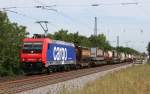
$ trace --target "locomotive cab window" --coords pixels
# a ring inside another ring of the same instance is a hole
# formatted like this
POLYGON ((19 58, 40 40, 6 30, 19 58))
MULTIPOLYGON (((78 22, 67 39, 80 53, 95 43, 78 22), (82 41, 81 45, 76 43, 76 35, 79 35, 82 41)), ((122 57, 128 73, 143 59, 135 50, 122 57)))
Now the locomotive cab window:
POLYGON ((27 42, 23 44, 23 53, 32 53, 30 52, 35 53, 41 53, 42 52, 42 48, 43 44, 39 42, 27 43, 27 42))

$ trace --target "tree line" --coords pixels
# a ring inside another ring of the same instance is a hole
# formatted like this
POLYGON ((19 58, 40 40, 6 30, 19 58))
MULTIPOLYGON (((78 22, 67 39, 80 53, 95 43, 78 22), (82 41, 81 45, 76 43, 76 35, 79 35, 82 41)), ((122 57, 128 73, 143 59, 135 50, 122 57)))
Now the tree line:
POLYGON ((63 29, 59 30, 60 31, 53 33, 55 34, 48 34, 48 37, 55 40, 60 40, 68 42, 71 42, 75 44, 76 45, 86 47, 96 47, 100 48, 104 50, 111 50, 112 48, 108 41, 107 40, 105 35, 103 34, 98 34, 97 36, 91 35, 90 37, 82 36, 84 35, 79 35, 79 32, 71 33, 70 34, 68 30, 64 30, 63 29))
POLYGON ((117 50, 119 52, 123 52, 129 54, 139 54, 139 52, 132 48, 120 46, 121 47, 112 47, 108 41, 107 40, 105 35, 103 34, 99 34, 96 36, 92 35, 89 37, 81 35, 80 36, 78 32, 74 33, 69 33, 68 30, 64 30, 63 29, 59 30, 60 31, 53 33, 55 34, 48 34, 48 37, 56 40, 61 40, 74 43, 76 45, 77 45, 85 47, 97 47, 105 51, 112 50, 117 50))
MULTIPOLYGON (((0 77, 3 76, 13 75, 17 75, 22 74, 22 71, 19 64, 19 58, 22 42, 23 38, 26 38, 29 33, 26 31, 26 27, 24 26, 19 25, 16 23, 10 21, 6 13, 1 11, 0 12, 0 77)), ((131 48, 120 47, 116 48, 112 47, 107 40, 105 35, 104 34, 100 34, 96 36, 92 35, 90 37, 82 36, 84 35, 79 35, 79 32, 74 33, 70 33, 68 32, 70 31, 61 29, 53 34, 51 34, 49 33, 47 37, 57 40, 60 40, 75 43, 73 44, 85 47, 97 47, 102 49, 106 51, 109 50, 117 49, 118 51, 123 52, 131 53, 132 52, 136 53, 137 51, 131 48)))

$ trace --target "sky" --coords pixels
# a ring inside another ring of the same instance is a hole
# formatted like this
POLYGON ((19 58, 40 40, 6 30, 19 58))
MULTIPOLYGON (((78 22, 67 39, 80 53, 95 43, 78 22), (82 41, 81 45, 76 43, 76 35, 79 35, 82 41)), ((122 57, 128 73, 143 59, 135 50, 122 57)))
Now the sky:
POLYGON ((0 0, 0 11, 4 8, 12 7, 16 7, 18 8, 13 8, 7 9, 8 16, 12 22, 16 22, 20 25, 23 25, 27 27, 27 31, 30 33, 30 37, 33 34, 38 33, 43 34, 44 32, 40 26, 40 25, 35 22, 40 21, 48 21, 48 33, 53 33, 61 29, 63 29, 67 30, 72 33, 77 32, 82 35, 89 36, 94 33, 94 17, 97 17, 97 22, 98 32, 96 33, 101 34, 101 33, 105 34, 108 40, 112 46, 116 46, 116 37, 119 36, 120 42, 120 46, 131 47, 141 52, 142 52, 146 51, 146 47, 150 39, 149 35, 150 35, 150 1, 148 0, 0 0), (51 9, 55 9, 53 10, 49 10, 45 9, 35 8, 35 6, 52 6, 48 8, 51 9), (99 6, 91 6, 94 4, 99 4, 99 6), (15 11, 13 12, 9 12, 11 11, 15 11), (56 10, 58 11, 53 11, 56 10))

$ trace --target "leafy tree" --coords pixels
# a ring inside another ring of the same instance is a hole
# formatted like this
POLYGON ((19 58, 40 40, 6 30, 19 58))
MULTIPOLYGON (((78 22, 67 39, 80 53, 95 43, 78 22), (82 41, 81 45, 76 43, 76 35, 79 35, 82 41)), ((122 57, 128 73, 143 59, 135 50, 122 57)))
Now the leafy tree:
POLYGON ((68 30, 64 30, 63 29, 59 30, 58 32, 56 32, 52 35, 53 34, 48 34, 48 37, 51 38, 55 39, 56 40, 60 40, 68 42, 71 42, 75 44, 76 45, 80 45, 85 46, 89 45, 89 42, 87 37, 79 35, 79 33, 78 32, 74 33, 68 33, 68 30))
POLYGON ((106 39, 106 36, 104 34, 100 34, 97 36, 91 35, 89 38, 89 39, 91 43, 91 47, 98 47, 104 50, 111 50, 112 48, 106 39))
POLYGON ((79 34, 78 32, 74 33, 68 33, 68 30, 64 30, 63 29, 59 30, 60 31, 53 33, 55 34, 48 34, 48 37, 51 38, 52 38, 56 40, 61 40, 74 43, 76 45, 86 47, 96 47, 100 48, 104 50, 111 50, 112 48, 108 41, 106 40, 106 36, 104 34, 100 34, 97 36, 91 35, 90 37, 82 36, 84 35, 79 35, 79 34))
POLYGON ((55 32, 55 34, 53 36, 54 39, 57 40, 68 41, 68 30, 64 30, 62 29, 57 32, 55 32))
POLYGON ((18 24, 16 23, 11 23, 8 18, 7 14, 4 12, 0 11, 0 76, 4 76, 9 75, 18 74, 20 73, 19 62, 19 52, 22 39, 28 34, 25 30, 26 28, 23 26, 18 26, 18 24))
POLYGON ((150 55, 150 43, 149 41, 147 49, 149 57, 150 55))
POLYGON ((68 30, 64 30, 63 29, 59 30, 60 31, 53 33, 55 34, 49 34, 48 37, 51 38, 58 40, 61 40, 74 43, 76 45, 86 47, 97 47, 106 51, 114 49, 115 50, 120 51, 118 52, 123 52, 129 54, 139 54, 139 52, 132 48, 126 47, 121 47, 113 48, 109 43, 107 40, 105 35, 104 34, 100 34, 96 36, 92 35, 89 37, 88 37, 81 35, 80 36, 78 32, 74 33, 68 33, 68 30))
POLYGON ((116 51, 123 52, 129 54, 137 54, 141 53, 132 48, 127 47, 123 47, 121 46, 116 48, 118 50, 116 51))

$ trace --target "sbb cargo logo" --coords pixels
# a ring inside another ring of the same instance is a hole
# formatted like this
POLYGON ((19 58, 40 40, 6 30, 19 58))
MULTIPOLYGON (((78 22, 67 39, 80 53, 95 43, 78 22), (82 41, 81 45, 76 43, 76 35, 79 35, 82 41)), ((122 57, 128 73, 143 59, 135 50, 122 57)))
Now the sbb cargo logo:
POLYGON ((53 56, 54 60, 59 61, 59 60, 66 61, 67 59, 67 49, 62 47, 54 47, 53 52, 53 56))

